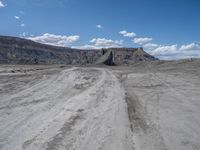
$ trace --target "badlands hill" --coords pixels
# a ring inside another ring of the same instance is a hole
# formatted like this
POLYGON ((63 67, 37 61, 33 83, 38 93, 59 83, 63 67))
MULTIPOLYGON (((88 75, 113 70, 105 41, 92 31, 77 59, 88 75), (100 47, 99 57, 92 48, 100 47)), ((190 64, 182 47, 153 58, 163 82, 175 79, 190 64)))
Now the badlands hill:
POLYGON ((77 65, 94 64, 99 64, 116 65, 131 64, 135 62, 144 61, 151 61, 158 60, 152 56, 147 53, 141 48, 114 48, 95 50, 89 49, 91 50, 74 49, 66 47, 60 47, 47 45, 39 43, 29 40, 16 37, 0 36, 0 63, 3 64, 73 64, 77 65))

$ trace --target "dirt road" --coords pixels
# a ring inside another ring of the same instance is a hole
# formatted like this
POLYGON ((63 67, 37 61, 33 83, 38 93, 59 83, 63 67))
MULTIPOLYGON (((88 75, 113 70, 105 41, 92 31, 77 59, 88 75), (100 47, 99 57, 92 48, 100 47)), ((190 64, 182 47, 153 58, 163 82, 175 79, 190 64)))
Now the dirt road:
POLYGON ((116 77, 108 69, 82 68, 74 68, 66 69, 50 75, 45 75, 44 72, 38 73, 34 75, 24 75, 23 79, 28 78, 27 82, 22 88, 15 85, 20 79, 20 72, 18 75, 19 77, 17 81, 13 81, 14 83, 7 85, 5 80, 3 89, 9 86, 10 88, 8 93, 3 92, 1 96, 0 107, 0 150, 24 150, 28 149, 34 150, 39 149, 54 150, 58 149, 77 150, 114 150, 119 149, 124 150, 128 150, 132 149, 131 134, 126 105, 124 98, 124 90, 116 77))

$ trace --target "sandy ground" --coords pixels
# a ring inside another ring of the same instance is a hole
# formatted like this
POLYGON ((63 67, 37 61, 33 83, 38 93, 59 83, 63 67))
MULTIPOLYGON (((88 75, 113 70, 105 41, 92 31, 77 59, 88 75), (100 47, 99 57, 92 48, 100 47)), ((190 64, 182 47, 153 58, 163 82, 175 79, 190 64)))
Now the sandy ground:
POLYGON ((153 63, 148 63, 136 64, 132 66, 116 67, 74 67, 70 66, 66 67, 60 66, 12 66, 0 65, 0 149, 3 150, 200 150, 200 144, 200 61, 177 61, 177 62, 153 63))

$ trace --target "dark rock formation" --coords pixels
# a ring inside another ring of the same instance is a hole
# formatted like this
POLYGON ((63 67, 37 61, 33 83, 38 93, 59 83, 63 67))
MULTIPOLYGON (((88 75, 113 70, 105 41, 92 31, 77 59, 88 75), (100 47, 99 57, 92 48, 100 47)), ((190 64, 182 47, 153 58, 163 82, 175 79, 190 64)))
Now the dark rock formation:
POLYGON ((111 51, 110 50, 108 58, 104 63, 104 64, 112 66, 115 65, 114 61, 113 57, 114 59, 113 54, 113 52, 111 51))
POLYGON ((133 63, 139 61, 149 61, 156 60, 156 58, 144 52, 142 48, 117 48, 97 50, 88 50, 72 49, 72 48, 52 46, 34 42, 30 40, 13 37, 4 36, 0 36, 0 63, 9 64, 81 64, 79 65, 88 64, 101 64, 112 65, 116 64, 117 65, 128 64, 133 63))
POLYGON ((96 64, 116 65, 131 64, 136 63, 134 62, 145 61, 154 61, 158 59, 150 55, 143 50, 143 48, 111 48, 109 49, 102 49, 102 56, 97 60, 96 64))

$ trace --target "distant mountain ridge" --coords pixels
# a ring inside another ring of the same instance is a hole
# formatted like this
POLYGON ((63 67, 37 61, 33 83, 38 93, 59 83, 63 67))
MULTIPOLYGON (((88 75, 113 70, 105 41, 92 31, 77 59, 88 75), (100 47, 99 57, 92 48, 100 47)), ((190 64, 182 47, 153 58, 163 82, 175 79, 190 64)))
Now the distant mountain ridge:
POLYGON ((80 65, 93 64, 97 64, 118 65, 129 64, 140 61, 151 61, 158 60, 153 56, 152 56, 147 53, 141 48, 112 48, 95 50, 89 49, 91 50, 76 49, 65 47, 61 47, 43 44, 39 43, 26 39, 16 37, 4 36, 0 36, 0 63, 3 64, 73 64, 80 65))

